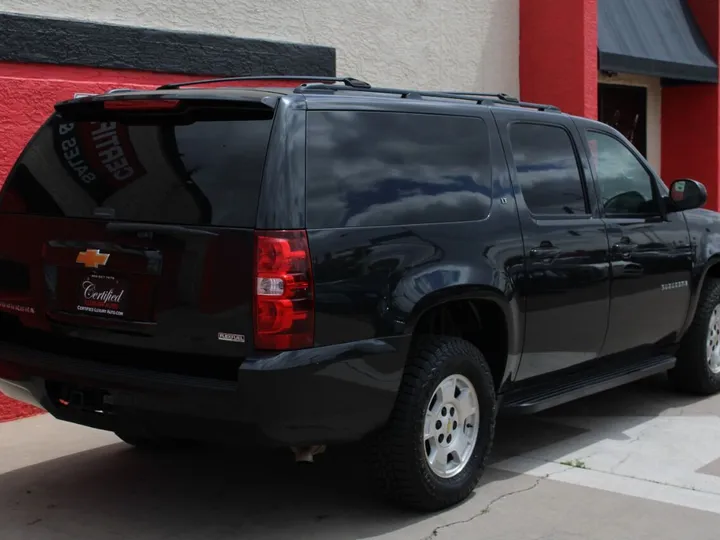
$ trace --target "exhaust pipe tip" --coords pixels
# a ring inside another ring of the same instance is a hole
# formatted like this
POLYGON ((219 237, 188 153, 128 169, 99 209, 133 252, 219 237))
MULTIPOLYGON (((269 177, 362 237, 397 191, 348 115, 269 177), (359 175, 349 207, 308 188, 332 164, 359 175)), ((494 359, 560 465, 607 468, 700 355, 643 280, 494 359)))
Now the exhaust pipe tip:
POLYGON ((314 456, 325 452, 327 446, 323 445, 314 445, 316 446, 300 447, 291 447, 291 451, 294 453, 296 463, 314 463, 314 456))

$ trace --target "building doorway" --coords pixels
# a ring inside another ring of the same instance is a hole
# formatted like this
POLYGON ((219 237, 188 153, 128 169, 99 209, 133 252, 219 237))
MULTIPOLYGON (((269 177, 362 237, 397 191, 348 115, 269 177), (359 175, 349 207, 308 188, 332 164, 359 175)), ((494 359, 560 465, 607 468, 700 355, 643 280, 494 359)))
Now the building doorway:
POLYGON ((598 84, 598 115, 600 121, 607 124, 616 129, 626 137, 637 149, 647 159, 647 88, 640 86, 634 86, 610 84, 598 84))

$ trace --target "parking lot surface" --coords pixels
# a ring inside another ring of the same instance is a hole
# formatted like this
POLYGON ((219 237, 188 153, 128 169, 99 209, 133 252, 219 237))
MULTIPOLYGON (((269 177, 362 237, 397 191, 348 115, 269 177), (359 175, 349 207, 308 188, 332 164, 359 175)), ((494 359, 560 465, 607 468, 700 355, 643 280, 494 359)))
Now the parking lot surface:
POLYGON ((3 540, 132 538, 136 540, 175 539, 391 539, 455 539, 570 540, 717 539, 720 534, 720 396, 707 399, 676 395, 661 377, 608 392, 531 417, 499 421, 499 433, 491 464, 475 494, 465 504, 436 515, 420 515, 399 511, 373 499, 357 448, 331 448, 312 465, 292 463, 291 453, 240 450, 236 448, 206 448, 170 454, 147 454, 130 449, 111 434, 63 423, 45 415, 0 425, 0 536, 3 540))

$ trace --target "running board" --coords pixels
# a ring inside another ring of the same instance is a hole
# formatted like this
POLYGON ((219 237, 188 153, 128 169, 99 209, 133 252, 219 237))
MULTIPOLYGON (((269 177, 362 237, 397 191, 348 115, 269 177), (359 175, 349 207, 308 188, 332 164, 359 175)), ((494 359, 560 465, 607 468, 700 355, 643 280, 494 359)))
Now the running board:
POLYGON ((588 370, 573 373, 569 375, 560 375, 557 384, 522 388, 508 392, 504 397, 502 403, 502 414, 531 414, 581 398, 620 386, 670 370, 676 365, 676 358, 672 356, 662 356, 632 364, 627 364, 620 366, 614 366, 606 371, 588 370))

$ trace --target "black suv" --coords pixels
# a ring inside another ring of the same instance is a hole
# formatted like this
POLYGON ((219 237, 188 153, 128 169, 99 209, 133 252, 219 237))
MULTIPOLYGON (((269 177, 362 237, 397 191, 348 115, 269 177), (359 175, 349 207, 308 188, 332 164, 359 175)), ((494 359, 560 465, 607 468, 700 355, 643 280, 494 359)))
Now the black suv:
POLYGON ((424 510, 440 509, 463 500, 474 488, 489 453, 498 411, 530 413, 663 371, 681 390, 709 394, 720 390, 720 217, 700 208, 708 198, 704 187, 693 180, 678 180, 668 189, 629 142, 609 126, 504 95, 429 92, 376 88, 356 79, 303 78, 301 82, 235 78, 164 86, 154 91, 119 91, 62 102, 29 143, 5 182, 0 204, 0 389, 10 396, 42 407, 59 419, 113 431, 132 445, 150 445, 180 439, 225 439, 298 448, 363 440, 383 490, 399 503, 424 510))

